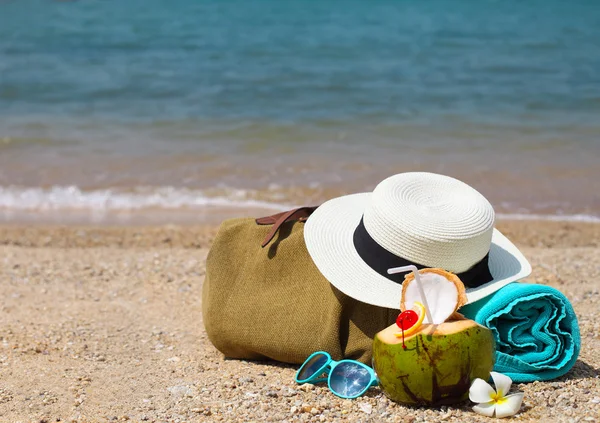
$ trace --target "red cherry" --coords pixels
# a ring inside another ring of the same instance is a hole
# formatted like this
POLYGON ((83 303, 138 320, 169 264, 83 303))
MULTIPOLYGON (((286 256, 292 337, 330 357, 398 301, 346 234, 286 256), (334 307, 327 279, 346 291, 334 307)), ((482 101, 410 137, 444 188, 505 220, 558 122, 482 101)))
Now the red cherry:
POLYGON ((396 321, 397 326, 402 329, 406 330, 413 326, 417 322, 419 318, 418 314, 412 310, 406 310, 401 312, 398 317, 396 321))

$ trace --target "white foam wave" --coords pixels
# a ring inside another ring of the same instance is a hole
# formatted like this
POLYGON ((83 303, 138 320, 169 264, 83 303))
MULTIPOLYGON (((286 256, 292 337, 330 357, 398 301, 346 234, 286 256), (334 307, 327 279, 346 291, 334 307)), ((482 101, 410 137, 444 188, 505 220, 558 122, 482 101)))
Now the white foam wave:
POLYGON ((247 192, 242 190, 230 190, 223 196, 208 196, 204 191, 170 187, 148 188, 141 188, 131 191, 111 189, 85 191, 75 186, 57 186, 46 189, 38 188, 0 187, 0 208, 9 211, 59 211, 63 210, 86 211, 120 211, 146 209, 152 208, 165 209, 197 208, 214 206, 215 207, 256 208, 278 210, 283 210, 293 207, 289 205, 257 200, 248 197, 247 192))
MULTIPOLYGON (((132 190, 109 189, 95 190, 83 190, 75 186, 55 186, 50 188, 0 187, 0 210, 7 212, 49 212, 72 211, 97 213, 147 209, 194 209, 210 207, 238 208, 243 209, 256 208, 279 211, 293 208, 295 205, 254 199, 253 192, 236 189, 226 189, 210 194, 205 191, 171 187, 142 187, 132 190)), ((497 217, 502 220, 538 220, 568 222, 577 222, 600 223, 600 217, 592 215, 580 214, 566 215, 562 214, 550 215, 521 213, 517 214, 509 214, 497 213, 497 217)))

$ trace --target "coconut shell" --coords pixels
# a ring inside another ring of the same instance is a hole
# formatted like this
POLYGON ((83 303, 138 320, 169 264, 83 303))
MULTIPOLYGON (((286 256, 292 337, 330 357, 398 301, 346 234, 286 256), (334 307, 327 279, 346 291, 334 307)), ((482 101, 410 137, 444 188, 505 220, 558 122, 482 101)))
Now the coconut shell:
MULTIPOLYGON (((467 303, 466 289, 463 283, 457 275, 439 268, 425 268, 418 271, 420 274, 433 273, 438 274, 454 284, 456 286, 458 293, 458 298, 456 306, 454 310, 456 312, 461 307, 467 303)), ((405 309, 405 298, 406 290, 411 282, 412 284, 415 278, 413 271, 412 273, 407 274, 402 285, 402 291, 400 304, 400 308, 403 312, 405 309)))
POLYGON ((379 379, 380 388, 391 399, 400 403, 410 405, 440 406, 446 404, 457 403, 468 399, 470 385, 477 378, 487 380, 494 365, 496 348, 492 331, 471 320, 464 320, 448 322, 437 325, 428 325, 403 340, 394 336, 398 329, 395 324, 376 334, 373 343, 373 367, 379 379))

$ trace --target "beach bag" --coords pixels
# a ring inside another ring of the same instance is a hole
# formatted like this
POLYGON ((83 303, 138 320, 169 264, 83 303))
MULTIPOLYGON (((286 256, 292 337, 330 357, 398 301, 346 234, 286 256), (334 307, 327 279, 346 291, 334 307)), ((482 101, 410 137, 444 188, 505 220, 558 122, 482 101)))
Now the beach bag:
POLYGON ((303 207, 260 219, 240 218, 227 220, 222 223, 207 258, 206 275, 202 292, 202 309, 204 325, 209 338, 216 348, 229 358, 256 360, 270 359, 290 363, 302 363, 311 353, 321 350, 329 352, 334 360, 349 358, 370 364, 373 336, 395 322, 399 311, 373 306, 350 298, 332 286, 318 270, 307 251, 303 234, 304 222, 315 207, 303 207))

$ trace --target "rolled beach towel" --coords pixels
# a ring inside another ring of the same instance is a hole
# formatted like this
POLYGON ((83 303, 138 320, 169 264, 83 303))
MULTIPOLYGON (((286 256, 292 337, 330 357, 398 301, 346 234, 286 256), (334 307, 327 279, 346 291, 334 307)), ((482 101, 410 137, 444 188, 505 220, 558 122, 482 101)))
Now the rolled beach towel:
POLYGON ((465 306, 459 310, 465 316, 492 330, 496 341, 496 360, 494 371, 508 375, 514 382, 528 382, 549 380, 562 376, 572 368, 580 351, 580 333, 576 316, 568 299, 559 291, 549 286, 523 283, 510 283, 493 294, 483 299, 465 306))

